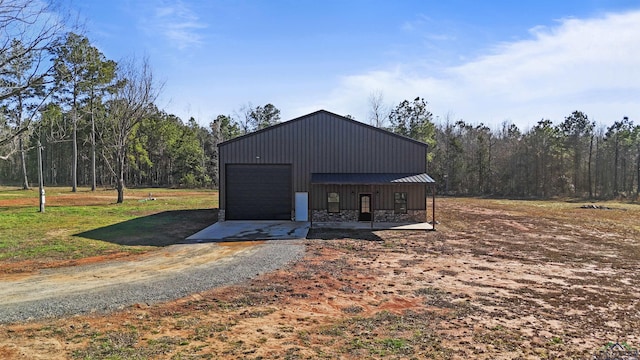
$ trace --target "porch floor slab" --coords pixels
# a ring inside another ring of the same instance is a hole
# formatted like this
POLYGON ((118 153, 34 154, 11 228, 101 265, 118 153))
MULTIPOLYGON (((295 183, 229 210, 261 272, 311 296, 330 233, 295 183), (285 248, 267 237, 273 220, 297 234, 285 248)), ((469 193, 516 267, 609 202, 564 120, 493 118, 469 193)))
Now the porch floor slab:
POLYGON ((381 222, 374 222, 373 225, 369 222, 313 222, 311 227, 315 229, 348 229, 357 230, 361 229, 364 230, 368 229, 379 230, 434 230, 433 225, 427 222, 415 223, 403 223, 381 222))

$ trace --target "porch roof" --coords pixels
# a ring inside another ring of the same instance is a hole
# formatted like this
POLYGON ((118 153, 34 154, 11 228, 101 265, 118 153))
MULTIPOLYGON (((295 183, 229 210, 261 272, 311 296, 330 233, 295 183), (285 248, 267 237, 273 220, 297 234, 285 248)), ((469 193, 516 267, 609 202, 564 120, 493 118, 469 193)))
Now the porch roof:
POLYGON ((422 184, 435 183, 434 179, 425 173, 311 173, 311 184, 330 184, 363 185, 396 184, 422 184))

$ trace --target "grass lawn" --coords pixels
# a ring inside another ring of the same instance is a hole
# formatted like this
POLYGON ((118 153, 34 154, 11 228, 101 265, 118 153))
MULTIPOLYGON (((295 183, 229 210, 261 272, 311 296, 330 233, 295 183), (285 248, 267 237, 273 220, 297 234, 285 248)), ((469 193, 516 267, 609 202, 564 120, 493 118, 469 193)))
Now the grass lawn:
POLYGON ((115 204, 117 196, 115 190, 99 190, 92 192, 85 187, 73 194, 68 187, 46 189, 46 213, 39 213, 38 190, 18 190, 4 186, 0 191, 0 270, 27 271, 40 267, 58 266, 70 260, 100 256, 120 256, 144 252, 159 246, 165 246, 179 241, 216 221, 218 202, 217 192, 208 190, 142 189, 130 189, 125 192, 125 203, 115 204))

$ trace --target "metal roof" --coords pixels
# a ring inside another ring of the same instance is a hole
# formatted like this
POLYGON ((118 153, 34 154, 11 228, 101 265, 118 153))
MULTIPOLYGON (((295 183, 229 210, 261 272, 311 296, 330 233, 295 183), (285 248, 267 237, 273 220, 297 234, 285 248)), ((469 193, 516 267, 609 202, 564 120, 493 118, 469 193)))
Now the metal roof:
POLYGON ((435 183, 434 179, 425 173, 313 173, 311 177, 311 183, 316 184, 392 184, 396 183, 415 184, 435 183))
POLYGON ((298 121, 304 120, 308 118, 311 118, 318 114, 327 114, 345 121, 383 133, 390 136, 399 138, 409 142, 411 142, 427 147, 429 145, 423 142, 403 135, 397 134, 385 129, 372 126, 368 124, 340 115, 321 109, 306 115, 279 123, 259 130, 242 135, 222 142, 217 145, 219 147, 251 137, 261 133, 270 131, 276 128, 289 125, 298 121))

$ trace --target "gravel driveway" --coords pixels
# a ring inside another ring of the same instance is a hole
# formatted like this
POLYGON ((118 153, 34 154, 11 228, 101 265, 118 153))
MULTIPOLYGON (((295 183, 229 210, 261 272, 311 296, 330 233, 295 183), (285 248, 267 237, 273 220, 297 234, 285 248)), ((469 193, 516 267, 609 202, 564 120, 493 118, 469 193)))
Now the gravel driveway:
POLYGON ((6 323, 97 312, 104 313, 140 303, 150 304, 172 300, 216 287, 238 283, 282 267, 302 257, 304 252, 304 243, 300 240, 275 240, 264 242, 223 244, 215 243, 174 245, 144 255, 133 260, 108 262, 74 267, 45 270, 35 274, 4 276, 0 281, 0 323, 6 323))

